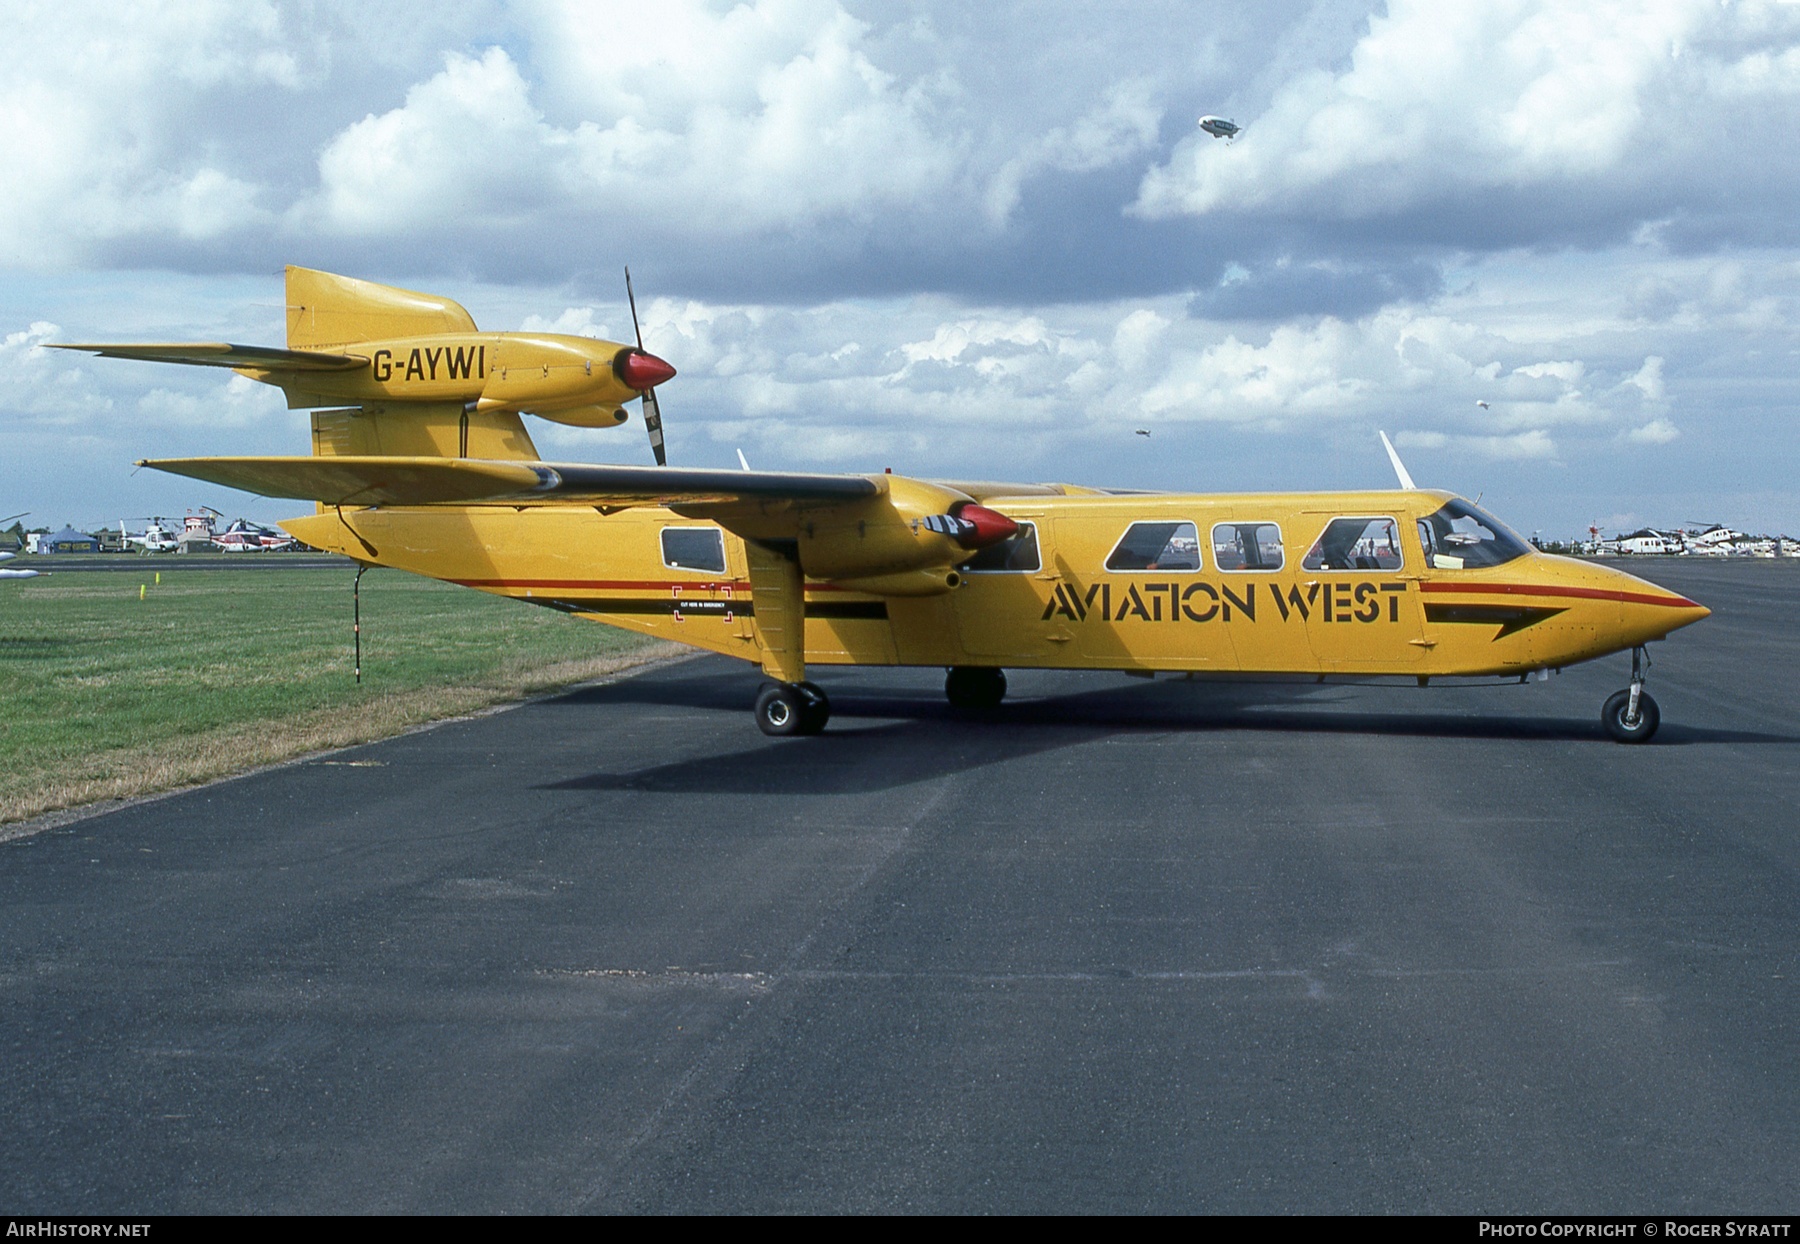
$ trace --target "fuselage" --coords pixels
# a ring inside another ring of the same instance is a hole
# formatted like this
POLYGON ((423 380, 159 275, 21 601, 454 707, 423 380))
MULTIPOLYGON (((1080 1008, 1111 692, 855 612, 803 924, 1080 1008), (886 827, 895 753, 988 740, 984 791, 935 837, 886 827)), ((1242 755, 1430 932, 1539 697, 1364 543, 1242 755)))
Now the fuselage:
MULTIPOLYGON (((808 663, 1081 668, 1228 674, 1399 676, 1517 675, 1628 650, 1707 616, 1704 606, 1620 571, 1535 551, 1466 502, 1434 490, 1314 494, 1086 494, 980 498, 1022 526, 1019 535, 962 563, 957 587, 934 595, 875 595, 809 575, 805 584, 805 659, 808 663)), ((753 661, 761 659, 744 540, 714 523, 646 505, 603 514, 590 506, 474 506, 331 511, 282 524, 307 544, 753 661)))

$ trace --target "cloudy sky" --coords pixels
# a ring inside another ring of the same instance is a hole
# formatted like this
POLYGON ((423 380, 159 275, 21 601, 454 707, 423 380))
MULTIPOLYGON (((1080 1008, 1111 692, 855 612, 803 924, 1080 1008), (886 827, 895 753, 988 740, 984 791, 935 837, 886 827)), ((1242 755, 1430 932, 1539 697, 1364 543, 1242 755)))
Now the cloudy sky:
MULTIPOLYGON (((9 6, 0 113, 0 515, 30 509, 33 522, 95 524, 201 505, 272 520, 297 508, 130 469, 144 455, 306 452, 305 421, 274 390, 209 370, 85 359, 39 348, 54 340, 283 340, 281 265, 303 264, 456 297, 483 327, 630 336, 620 270, 632 266, 649 346, 682 372, 661 394, 674 462, 826 470, 876 470, 1213 490, 1391 486, 1376 429, 1389 431, 1420 482, 1465 491, 1529 534, 1697 520, 1800 533, 1800 3, 1759 0, 1531 0, 958 4, 844 0, 543 0, 482 4, 65 0, 9 6), (1233 117, 1245 132, 1229 144, 1196 129, 1200 113, 1233 117)), ((637 420, 611 431, 530 422, 546 458, 649 462, 637 420)))

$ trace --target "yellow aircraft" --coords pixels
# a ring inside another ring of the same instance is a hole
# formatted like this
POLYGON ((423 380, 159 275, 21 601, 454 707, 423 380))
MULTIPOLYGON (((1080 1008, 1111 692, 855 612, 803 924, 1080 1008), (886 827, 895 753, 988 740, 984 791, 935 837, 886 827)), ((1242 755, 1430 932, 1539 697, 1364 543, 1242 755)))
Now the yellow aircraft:
MULTIPOLYGON (((1697 602, 1616 570, 1541 553, 1463 498, 1414 487, 1395 457, 1403 488, 1391 491, 1232 495, 1120 492, 1069 485, 540 462, 516 412, 370 400, 359 407, 314 414, 313 456, 160 460, 145 465, 265 495, 316 501, 318 513, 281 524, 304 543, 404 570, 756 662, 770 679, 755 700, 756 723, 768 735, 814 734, 827 724, 829 700, 807 677, 808 664, 944 666, 947 697, 960 708, 993 707, 1005 696, 1005 668, 1085 669, 1332 680, 1548 677, 1548 671, 1630 649, 1632 682, 1605 702, 1601 719, 1614 739, 1640 743, 1656 733, 1660 711, 1644 689, 1644 644, 1709 615, 1697 602), (457 436, 456 419, 478 416, 482 435, 457 436)), ((367 333, 363 342, 340 330, 336 350, 370 357, 402 336, 382 315, 397 291, 329 277, 330 300, 307 312, 367 333)), ((145 358, 144 347, 101 347, 109 354, 145 358)))

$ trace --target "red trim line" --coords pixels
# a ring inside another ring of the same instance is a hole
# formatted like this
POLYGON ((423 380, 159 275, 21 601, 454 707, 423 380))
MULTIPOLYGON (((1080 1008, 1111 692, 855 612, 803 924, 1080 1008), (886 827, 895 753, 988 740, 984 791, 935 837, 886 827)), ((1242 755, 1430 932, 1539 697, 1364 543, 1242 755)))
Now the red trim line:
MULTIPOLYGON (((751 582, 739 580, 616 580, 537 579, 454 579, 446 581, 473 588, 536 588, 590 590, 655 591, 677 588, 700 590, 730 589, 736 592, 749 593, 752 589, 751 582)), ((807 583, 805 593, 845 592, 850 590, 834 584, 807 583)))
POLYGON ((1660 596, 1606 589, 1540 585, 1509 584, 1455 583, 1425 581, 1421 583, 1421 591, 1429 593, 1454 593, 1528 595, 1604 600, 1670 607, 1699 608, 1699 603, 1678 595, 1660 596))
POLYGON ((460 579, 450 581, 459 585, 477 588, 539 588, 630 591, 661 590, 679 587, 700 590, 714 590, 726 588, 748 592, 751 586, 748 582, 731 580, 689 580, 673 581, 534 579, 460 579))

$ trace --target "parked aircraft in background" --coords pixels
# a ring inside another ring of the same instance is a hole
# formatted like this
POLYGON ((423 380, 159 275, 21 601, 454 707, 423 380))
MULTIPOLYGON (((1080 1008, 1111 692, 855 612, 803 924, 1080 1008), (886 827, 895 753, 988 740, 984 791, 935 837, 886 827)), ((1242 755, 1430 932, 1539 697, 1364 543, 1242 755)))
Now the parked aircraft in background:
POLYGON ((294 538, 281 532, 240 518, 234 521, 222 532, 216 532, 211 539, 223 552, 257 552, 280 551, 292 548, 297 543, 294 538))
POLYGON ((131 535, 121 519, 123 542, 127 545, 135 545, 146 553, 176 552, 180 545, 179 539, 162 518, 150 518, 142 535, 131 535))

